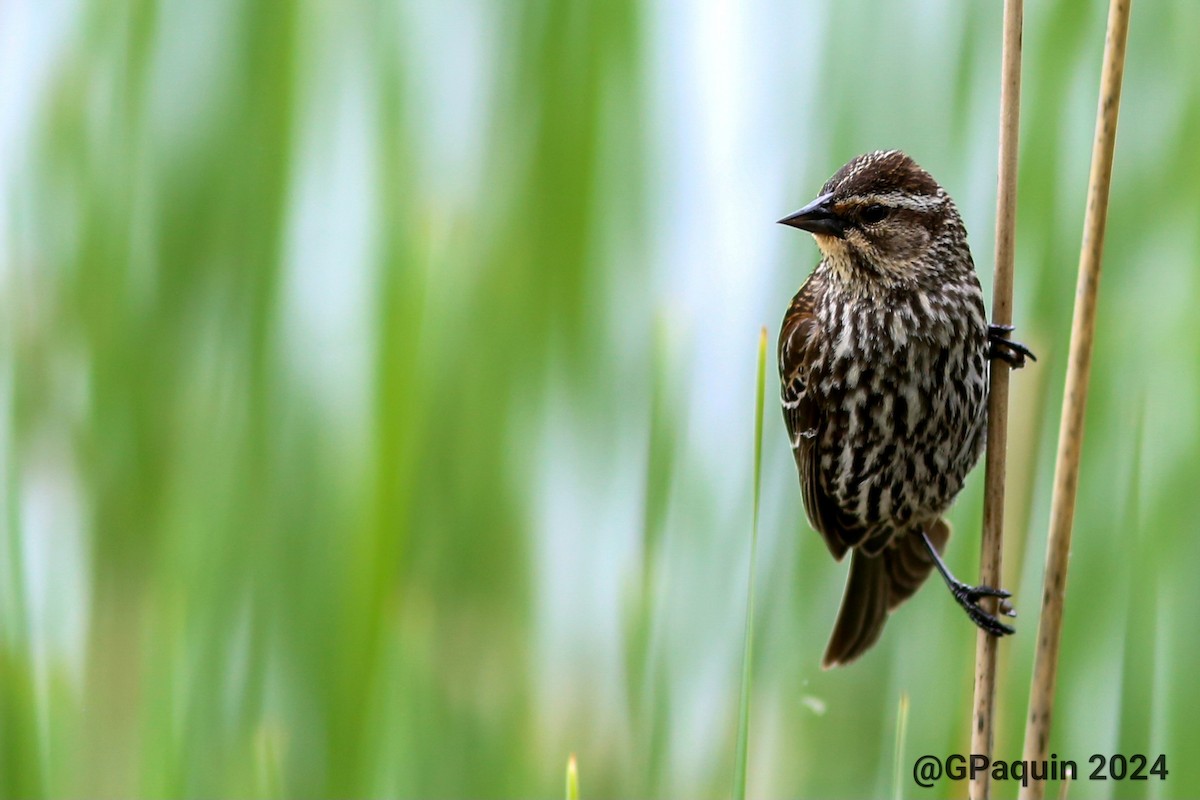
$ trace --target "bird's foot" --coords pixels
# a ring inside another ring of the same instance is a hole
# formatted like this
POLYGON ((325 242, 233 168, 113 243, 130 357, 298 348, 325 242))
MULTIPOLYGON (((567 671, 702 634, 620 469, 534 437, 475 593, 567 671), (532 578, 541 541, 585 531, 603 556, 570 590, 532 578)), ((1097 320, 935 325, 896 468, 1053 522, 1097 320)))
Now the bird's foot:
POLYGON ((978 604, 983 597, 994 597, 998 599, 997 611, 1009 617, 1016 617, 1016 612, 1008 601, 1011 593, 1002 589, 996 589, 986 585, 972 586, 964 583, 953 576, 943 561, 939 552, 923 529, 920 534, 932 561, 946 583, 956 601, 965 611, 976 626, 996 637, 1015 633, 1015 629, 999 621, 999 619, 986 611, 978 604))
POLYGON ((1012 634, 1016 629, 1003 623, 995 616, 985 611, 979 604, 979 600, 985 597, 998 597, 998 612, 1009 617, 1016 617, 1016 611, 1008 601, 1011 593, 1002 589, 996 589, 985 585, 976 587, 957 582, 951 589, 954 597, 976 626, 996 637, 1012 634))
POLYGON ((989 326, 988 334, 989 348, 988 355, 989 359, 1000 359, 1006 362, 1013 369, 1024 368, 1027 356, 1030 360, 1037 361, 1036 357, 1028 347, 1021 343, 1009 339, 1008 334, 1014 330, 1014 326, 993 324, 989 326))

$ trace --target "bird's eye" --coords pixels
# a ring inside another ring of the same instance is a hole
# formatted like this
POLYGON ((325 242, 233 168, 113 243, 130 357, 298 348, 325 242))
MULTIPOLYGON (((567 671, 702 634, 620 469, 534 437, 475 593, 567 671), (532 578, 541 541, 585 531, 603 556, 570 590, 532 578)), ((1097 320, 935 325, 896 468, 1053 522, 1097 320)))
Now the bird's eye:
POLYGON ((887 217, 889 213, 889 209, 883 205, 869 205, 861 212, 860 217, 863 222, 869 224, 874 224, 880 222, 887 217))

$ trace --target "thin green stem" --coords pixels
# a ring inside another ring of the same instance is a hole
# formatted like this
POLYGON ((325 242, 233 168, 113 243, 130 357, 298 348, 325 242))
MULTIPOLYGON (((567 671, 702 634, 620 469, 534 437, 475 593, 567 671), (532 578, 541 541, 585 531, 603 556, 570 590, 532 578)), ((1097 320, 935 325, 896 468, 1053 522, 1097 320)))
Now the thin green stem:
POLYGON ((566 800, 579 800, 579 787, 577 761, 575 755, 571 754, 568 760, 566 772, 566 800))
POLYGON ((738 728, 733 789, 732 795, 735 800, 745 800, 746 790, 751 681, 752 677, 753 631, 757 541, 758 535, 761 482, 763 414, 765 390, 765 374, 767 339, 767 330, 764 325, 760 333, 757 372, 755 427, 752 530, 746 613, 746 619, 738 728))
POLYGON ((902 692, 899 700, 897 726, 896 742, 894 759, 893 794, 895 800, 903 800, 904 763, 909 705, 909 698, 906 692, 902 692))

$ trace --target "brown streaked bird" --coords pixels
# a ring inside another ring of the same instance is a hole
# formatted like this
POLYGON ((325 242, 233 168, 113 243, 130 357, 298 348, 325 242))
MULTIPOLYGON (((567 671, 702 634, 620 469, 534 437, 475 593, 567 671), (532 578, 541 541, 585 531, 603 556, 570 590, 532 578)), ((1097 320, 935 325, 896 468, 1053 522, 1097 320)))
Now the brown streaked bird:
POLYGON ((811 203, 779 222, 813 233, 823 258, 793 299, 782 325, 778 352, 783 412, 797 465, 806 513, 837 561, 851 553, 849 573, 840 610, 822 664, 826 668, 852 662, 876 642, 890 612, 911 596, 936 567, 958 602, 977 626, 999 637, 1014 630, 979 606, 981 597, 997 597, 1002 613, 1015 617, 1004 590, 964 584, 949 572, 940 556, 951 533, 944 516, 985 446, 989 360, 999 357, 1015 368, 1023 365, 1029 349, 1006 338, 1011 326, 989 326, 963 223, 947 192, 908 156, 896 150, 861 154, 837 171, 811 203))

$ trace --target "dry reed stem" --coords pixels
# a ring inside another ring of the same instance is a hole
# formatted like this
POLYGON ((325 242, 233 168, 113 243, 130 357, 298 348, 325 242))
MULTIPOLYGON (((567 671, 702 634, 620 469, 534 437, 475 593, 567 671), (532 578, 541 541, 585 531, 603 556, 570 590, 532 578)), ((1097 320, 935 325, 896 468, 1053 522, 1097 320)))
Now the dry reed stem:
MULTIPOLYGON (((1023 760, 1040 762, 1047 757, 1061 633, 1066 575, 1077 489, 1103 244, 1105 231, 1131 0, 1111 0, 1109 11, 1083 237, 1053 489, 1042 606, 1024 747, 1023 760)), ((1042 800, 1045 782, 1032 781, 1020 791, 1020 800, 1042 800)))
MULTIPOLYGON (((1004 8, 998 178, 993 291, 992 323, 1011 323, 1016 211, 1023 0, 1006 0, 1004 8)), ((980 584, 997 587, 1001 585, 1002 543, 1006 464, 1009 366, 1000 359, 992 363, 989 393, 984 506, 981 543, 980 584)), ((974 705, 971 730, 971 753, 992 755, 995 682, 998 639, 980 629, 977 637, 974 705)), ((970 796, 976 800, 987 800, 990 788, 990 775, 985 772, 970 781, 970 796)), ((988 610, 995 614, 994 600, 993 604, 988 610)))

